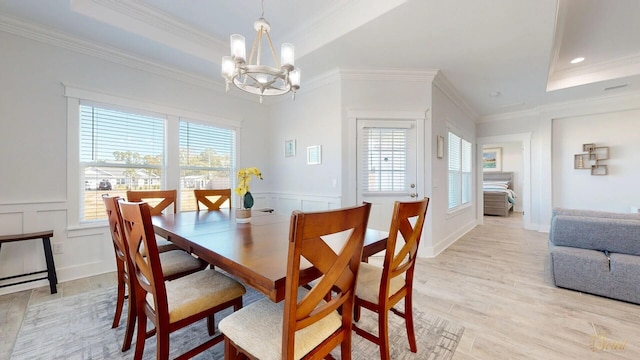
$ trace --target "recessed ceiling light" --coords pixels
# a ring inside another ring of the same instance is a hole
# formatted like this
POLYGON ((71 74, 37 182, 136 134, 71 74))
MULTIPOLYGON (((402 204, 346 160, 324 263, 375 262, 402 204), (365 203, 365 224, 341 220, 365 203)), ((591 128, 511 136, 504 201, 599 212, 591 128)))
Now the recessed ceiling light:
POLYGON ((573 59, 569 62, 572 64, 576 64, 581 62, 585 60, 585 58, 583 57, 578 57, 573 59))

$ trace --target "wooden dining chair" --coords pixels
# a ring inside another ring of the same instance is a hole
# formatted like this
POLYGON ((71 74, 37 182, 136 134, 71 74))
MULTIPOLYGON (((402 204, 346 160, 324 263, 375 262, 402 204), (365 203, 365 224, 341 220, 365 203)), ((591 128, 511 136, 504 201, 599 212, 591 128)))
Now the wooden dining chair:
POLYGON ((219 210, 226 200, 229 209, 231 209, 231 189, 195 189, 194 193, 196 201, 196 205, 198 212, 200 209, 200 204, 204 205, 208 210, 219 210))
POLYGON ((371 205, 365 204, 360 206, 323 212, 306 213, 298 211, 292 213, 290 224, 287 271, 284 302, 274 303, 266 298, 252 304, 222 319, 218 327, 225 337, 225 359, 235 359, 247 356, 252 359, 320 359, 326 357, 336 346, 340 345, 342 359, 351 359, 351 337, 355 286, 362 255, 364 239, 371 205), (326 243, 324 238, 336 234, 347 237, 346 243, 336 252, 326 243), (309 291, 301 286, 316 278, 320 278, 309 291), (302 264, 308 262, 314 266, 306 270, 300 270, 302 264), (333 296, 330 301, 323 300, 333 289, 333 296))
MULTIPOLYGON (((117 271, 117 297, 115 313, 112 328, 118 327, 120 322, 125 300, 128 300, 128 308, 125 336, 122 347, 122 351, 126 351, 130 348, 132 340, 136 317, 135 306, 135 294, 132 290, 133 288, 129 271, 132 267, 127 249, 128 247, 118 203, 120 197, 104 195, 103 200, 105 206, 109 224, 116 259, 117 271)), ((162 273, 165 280, 171 280, 198 271, 202 270, 209 264, 194 257, 182 250, 171 250, 159 254, 162 267, 162 273)))
POLYGON ((142 359, 146 338, 156 335, 156 359, 168 359, 170 348, 170 333, 206 318, 208 331, 212 338, 179 356, 184 359, 193 357, 223 340, 222 334, 215 335, 214 314, 222 310, 232 307, 236 311, 242 308, 242 297, 246 291, 245 287, 235 280, 213 269, 206 269, 166 282, 162 273, 162 261, 155 242, 155 236, 151 219, 150 206, 146 203, 119 202, 131 261, 131 272, 134 278, 133 285, 138 327, 134 357, 134 360, 142 359), (154 324, 154 329, 146 332, 148 319, 154 324), (143 245, 146 250, 146 255, 142 251, 143 245))
POLYGON ((430 198, 415 202, 395 202, 384 261, 382 268, 365 262, 361 264, 356 293, 354 319, 356 323, 360 318, 362 306, 376 313, 378 318, 378 335, 371 334, 354 324, 354 331, 359 335, 379 345, 381 359, 386 360, 390 359, 389 350, 389 338, 388 319, 389 311, 405 319, 406 330, 411 352, 417 352, 413 320, 412 295, 415 262, 430 198), (393 308, 404 297, 404 311, 393 308), (399 244, 398 237, 404 244, 399 244))
MULTIPOLYGON (((157 215, 162 215, 167 208, 173 214, 177 213, 177 190, 173 189, 174 190, 127 190, 127 201, 132 202, 145 202, 149 204, 150 211, 152 216, 157 215)), ((179 248, 168 240, 156 235, 157 243, 161 252, 168 250, 174 250, 179 248)))

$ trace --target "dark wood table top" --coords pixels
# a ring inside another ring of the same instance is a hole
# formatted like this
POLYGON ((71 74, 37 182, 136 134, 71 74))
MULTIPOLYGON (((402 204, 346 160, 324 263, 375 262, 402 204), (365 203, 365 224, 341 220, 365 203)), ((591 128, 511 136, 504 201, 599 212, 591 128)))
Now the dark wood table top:
MULTIPOLYGON (((263 293, 273 301, 278 302, 284 299, 290 217, 281 214, 253 211, 251 223, 235 223, 235 210, 224 210, 181 212, 174 214, 152 216, 155 232, 159 235, 236 277, 248 285, 263 293)), ((385 249, 388 232, 368 229, 366 233, 363 255, 363 260, 385 249)), ((345 238, 339 235, 325 240, 338 250, 345 238)), ((313 276, 312 267, 308 264, 309 276, 313 276)))

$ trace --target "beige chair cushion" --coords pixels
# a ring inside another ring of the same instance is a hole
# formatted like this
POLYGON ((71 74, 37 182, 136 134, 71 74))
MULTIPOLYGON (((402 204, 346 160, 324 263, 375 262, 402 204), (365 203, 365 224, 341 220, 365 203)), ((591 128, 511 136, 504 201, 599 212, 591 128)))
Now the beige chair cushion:
MULTIPOLYGON (((169 322, 174 323, 178 321, 222 303, 229 301, 245 294, 246 290, 244 286, 235 280, 213 269, 206 269, 171 281, 165 282, 169 312, 169 322)), ((152 308, 154 307, 153 296, 148 293, 146 300, 152 308)))
POLYGON ((171 250, 181 250, 179 247, 172 242, 166 239, 161 237, 156 234, 156 243, 158 247, 158 250, 160 253, 171 250))
MULTIPOLYGON (((181 248, 176 245, 172 242, 156 235, 156 243, 158 248, 158 252, 160 253, 173 250, 181 250, 181 248)), ((146 257, 147 255, 146 249, 142 243, 141 245, 141 254, 146 257)))
POLYGON ((164 277, 170 277, 174 275, 198 269, 202 267, 201 261, 184 251, 180 250, 173 250, 161 253, 160 254, 160 260, 162 267, 164 277))
MULTIPOLYGON (((382 276, 382 268, 368 263, 361 263, 358 275, 356 293, 357 297, 377 305, 382 276)), ((401 289, 405 284, 404 275, 391 278, 389 295, 392 295, 401 289)))
MULTIPOLYGON (((222 333, 237 345, 261 360, 280 360, 282 356, 282 340, 284 301, 274 303, 266 298, 247 306, 242 309, 231 314, 221 320, 218 327, 222 333)), ((341 316, 335 311, 318 322, 304 329, 299 330, 295 336, 295 360, 299 359, 312 350, 341 326, 341 316)), ((299 300, 308 291, 301 288, 298 294, 299 300)))

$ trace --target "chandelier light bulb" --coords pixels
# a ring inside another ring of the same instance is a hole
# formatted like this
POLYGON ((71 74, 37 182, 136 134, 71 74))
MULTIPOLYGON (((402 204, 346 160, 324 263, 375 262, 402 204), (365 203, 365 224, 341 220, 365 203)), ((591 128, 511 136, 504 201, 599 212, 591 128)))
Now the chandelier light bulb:
POLYGON ((291 84, 291 87, 295 90, 299 89, 300 85, 301 72, 299 68, 295 68, 294 70, 289 73, 289 80, 291 84))
POLYGON ((283 43, 281 46, 281 67, 290 71, 294 68, 294 64, 295 48, 293 44, 289 43, 283 43))
POLYGON ((221 73, 224 77, 228 78, 232 77, 235 70, 235 64, 231 56, 223 56, 222 61, 221 69, 221 73))
POLYGON ((246 61, 246 51, 245 40, 244 36, 238 34, 234 34, 230 36, 231 55, 236 62, 243 63, 246 61))

